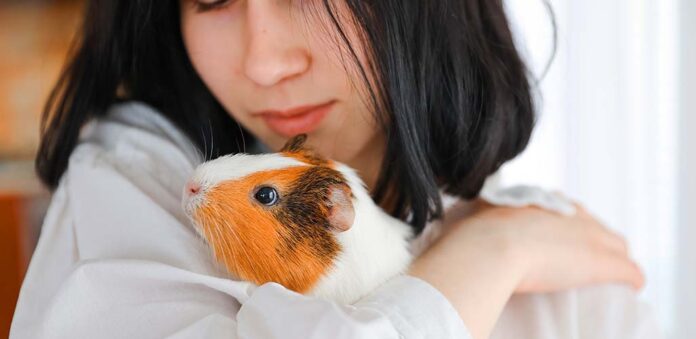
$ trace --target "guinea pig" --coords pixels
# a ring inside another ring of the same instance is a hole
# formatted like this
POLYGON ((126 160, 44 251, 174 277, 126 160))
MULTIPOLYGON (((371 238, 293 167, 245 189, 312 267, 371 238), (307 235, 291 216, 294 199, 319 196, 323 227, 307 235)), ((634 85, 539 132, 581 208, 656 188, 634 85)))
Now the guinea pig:
POLYGON ((353 303, 390 278, 405 271, 413 259, 408 246, 413 234, 410 226, 386 213, 374 203, 356 172, 345 164, 325 159, 304 146, 307 136, 301 135, 289 140, 279 153, 255 155, 243 154, 228 155, 200 164, 183 191, 183 208, 196 229, 212 250, 213 256, 233 277, 259 285, 269 282, 275 282, 299 293, 314 295, 343 303, 353 303))

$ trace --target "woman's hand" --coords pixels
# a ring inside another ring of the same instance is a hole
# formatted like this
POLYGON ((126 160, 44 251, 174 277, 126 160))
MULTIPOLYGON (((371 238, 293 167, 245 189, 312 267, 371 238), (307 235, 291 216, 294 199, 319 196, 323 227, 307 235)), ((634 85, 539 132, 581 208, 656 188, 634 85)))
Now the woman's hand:
POLYGON ((637 265, 629 258, 625 241, 602 225, 582 208, 571 218, 533 207, 523 208, 495 207, 477 200, 475 211, 466 218, 449 215, 444 220, 445 227, 442 237, 412 264, 410 274, 427 281, 437 288, 450 300, 466 323, 475 338, 486 338, 512 293, 535 292, 550 292, 599 283, 626 283, 637 289, 643 285, 643 277, 637 265))
MULTIPOLYGON (((527 208, 516 208, 494 207, 478 200, 479 211, 470 217, 474 219, 467 222, 473 228, 466 230, 460 227, 459 232, 472 236, 479 235, 484 236, 486 232, 496 232, 504 246, 513 252, 513 262, 520 267, 523 274, 515 292, 551 292, 593 284, 606 283, 623 283, 639 290, 645 282, 639 266, 629 258, 628 248, 625 240, 602 225, 581 206, 577 206, 577 214, 571 217, 566 217, 533 207, 527 208), (497 226, 498 230, 491 230, 497 226)), ((449 232, 458 232, 450 227, 449 232)))

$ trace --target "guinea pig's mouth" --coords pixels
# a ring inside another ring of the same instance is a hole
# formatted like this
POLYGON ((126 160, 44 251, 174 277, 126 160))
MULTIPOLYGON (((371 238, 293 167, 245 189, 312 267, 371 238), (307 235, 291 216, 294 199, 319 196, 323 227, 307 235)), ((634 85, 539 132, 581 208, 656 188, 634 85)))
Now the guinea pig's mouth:
POLYGON ((196 232, 203 240, 207 242, 208 240, 205 235, 204 226, 201 221, 197 216, 197 213, 201 204, 200 199, 184 199, 183 206, 184 211, 186 215, 189 220, 191 225, 196 232))
POLYGON ((182 207, 185 213, 190 220, 195 224, 197 224, 196 219, 196 211, 200 208, 203 203, 205 199, 205 191, 200 188, 192 189, 190 185, 187 184, 186 188, 184 189, 182 201, 182 207))

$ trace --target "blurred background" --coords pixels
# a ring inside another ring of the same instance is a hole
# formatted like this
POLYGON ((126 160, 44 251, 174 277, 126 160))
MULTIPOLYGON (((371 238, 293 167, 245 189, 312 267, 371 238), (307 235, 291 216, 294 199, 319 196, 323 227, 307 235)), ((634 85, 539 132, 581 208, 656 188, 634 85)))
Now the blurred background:
MULTIPOLYGON (((690 129, 696 129, 696 86, 696 39, 696 0, 550 0, 556 19, 557 49, 551 67, 539 83, 539 115, 537 129, 528 150, 520 157, 502 168, 503 184, 533 184, 560 190, 579 200, 611 227, 627 237, 634 255, 644 268, 649 282, 640 297, 651 305, 668 338, 689 339, 696 335, 696 273, 696 191, 696 180, 688 174, 696 172, 696 138, 690 129)), ((49 196, 34 177, 32 160, 38 144, 40 114, 44 102, 60 71, 79 22, 83 1, 16 1, 0 0, 0 243, 0 336, 6 337, 21 281, 37 239, 49 196)), ((554 30, 547 8, 541 0, 505 0, 519 44, 534 74, 540 78, 553 52, 554 30)))
POLYGON ((38 143, 40 117, 43 104, 61 69, 72 38, 79 24, 81 1, 22 1, 0 0, 0 337, 7 338, 19 288, 38 236, 49 196, 36 179, 33 169, 33 159, 38 143))
MULTIPOLYGON (((560 190, 580 201, 610 227, 624 235, 647 276, 647 284, 640 297, 650 304, 668 338, 696 338, 696 225, 696 180, 691 174, 696 172, 696 137, 693 132, 696 128, 696 20, 696 0, 550 0, 557 22, 557 51, 549 72, 540 82, 538 124, 532 142, 524 154, 502 168, 503 184, 529 183, 560 190)), ((544 1, 506 0, 519 43, 534 74, 541 76, 553 51, 554 32, 544 1)))

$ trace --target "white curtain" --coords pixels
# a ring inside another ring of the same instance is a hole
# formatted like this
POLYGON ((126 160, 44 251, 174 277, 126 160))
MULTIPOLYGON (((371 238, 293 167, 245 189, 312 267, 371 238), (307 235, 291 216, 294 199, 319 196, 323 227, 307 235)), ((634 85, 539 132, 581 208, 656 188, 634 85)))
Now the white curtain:
MULTIPOLYGON (((645 271, 648 281, 641 297, 651 304, 668 338, 688 339, 686 317, 696 315, 694 305, 681 305, 686 288, 678 277, 685 272, 693 272, 695 264, 677 260, 686 250, 680 240, 680 205, 685 189, 679 180, 680 160, 680 75, 683 70, 680 63, 685 40, 682 35, 684 28, 680 23, 680 0, 552 0, 551 4, 557 18, 558 50, 549 72, 539 85, 539 116, 537 129, 528 150, 521 156, 503 168, 501 180, 504 185, 530 183, 561 190, 582 203, 610 227, 627 237, 633 254, 645 271)), ((533 72, 540 76, 552 52, 553 32, 549 15, 542 0, 506 0, 518 42, 533 72)))
POLYGON ((679 71, 680 79, 680 117, 679 122, 680 128, 679 169, 680 173, 678 185, 680 201, 679 218, 677 277, 676 301, 677 325, 677 338, 693 338, 696 332, 696 181, 696 136, 694 132, 696 128, 696 40, 694 36, 696 32, 696 0, 680 0, 679 12, 680 16, 680 47, 680 67, 679 71))

